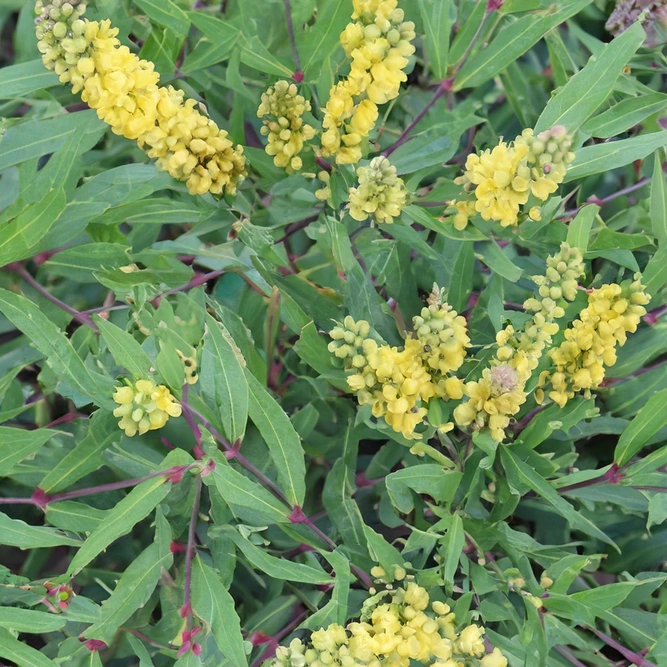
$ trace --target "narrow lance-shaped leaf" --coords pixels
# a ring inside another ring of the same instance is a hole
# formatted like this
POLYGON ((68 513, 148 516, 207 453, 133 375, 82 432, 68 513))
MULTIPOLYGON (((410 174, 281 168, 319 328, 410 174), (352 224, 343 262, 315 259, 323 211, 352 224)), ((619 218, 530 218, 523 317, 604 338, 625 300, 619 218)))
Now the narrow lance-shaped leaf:
POLYGON ((617 465, 622 466, 628 463, 663 426, 667 425, 667 411, 665 407, 667 403, 667 388, 654 394, 639 411, 619 438, 614 454, 614 459, 617 465))
POLYGON ((557 125, 564 125, 572 134, 605 102, 613 90, 614 86, 624 67, 642 44, 646 36, 640 22, 636 22, 633 26, 614 39, 611 43, 607 44, 599 55, 593 55, 585 67, 573 76, 567 83, 549 102, 537 122, 535 131, 540 132, 557 125))
POLYGON ((66 545, 71 546, 79 546, 83 543, 78 540, 69 537, 59 531, 52 528, 31 526, 21 520, 13 519, 0 512, 0 544, 26 549, 50 547, 66 545))
POLYGON ((286 414, 276 401, 251 373, 247 370, 246 377, 249 389, 249 411, 250 417, 259 430, 269 449, 273 463, 276 467, 281 486, 289 502, 294 505, 302 506, 305 495, 305 463, 303 450, 299 436, 286 414))
POLYGON ((194 612, 211 628, 219 650, 233 667, 247 667, 247 660, 245 654, 243 637, 241 633, 240 621, 235 609, 235 602, 214 570, 203 562, 199 555, 193 560, 192 573, 192 603, 194 612))
POLYGON ((0 607, 0 627, 15 630, 19 632, 38 634, 52 632, 59 630, 67 623, 67 619, 63 616, 44 611, 16 608, 18 607, 0 607))
POLYGON ((584 254, 588 247, 589 239, 594 220, 600 209, 599 205, 589 204, 582 208, 568 227, 567 242, 570 246, 579 248, 584 254))
POLYGON ((211 316, 207 315, 201 366, 200 385, 203 398, 219 417, 224 435, 232 442, 242 438, 246 428, 248 413, 248 384, 244 370, 244 361, 240 351, 227 329, 211 316))
POLYGON ((48 429, 39 429, 32 431, 28 431, 23 429, 0 426, 0 477, 4 476, 10 473, 13 466, 25 458, 36 453, 56 432, 48 429))
POLYGON ((97 316, 95 322, 99 329, 116 362, 122 366, 134 376, 139 379, 149 377, 152 364, 151 360, 138 342, 133 336, 101 317, 97 316))
POLYGON ((48 658, 44 654, 28 645, 26 642, 20 641, 13 636, 6 628, 0 628, 0 657, 10 660, 22 667, 57 667, 57 664, 48 658))
POLYGON ((655 155, 653 175, 652 177, 650 195, 650 216, 653 232, 657 239, 661 247, 667 245, 667 189, 665 186, 665 177, 662 167, 661 151, 657 151, 655 155))

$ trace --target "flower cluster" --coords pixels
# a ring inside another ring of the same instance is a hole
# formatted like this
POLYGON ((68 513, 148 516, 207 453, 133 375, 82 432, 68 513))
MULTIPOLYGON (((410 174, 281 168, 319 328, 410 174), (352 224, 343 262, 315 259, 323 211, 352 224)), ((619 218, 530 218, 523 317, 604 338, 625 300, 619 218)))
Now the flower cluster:
POLYGON ((360 405, 371 405, 373 415, 377 418, 383 417, 390 426, 407 439, 420 439, 420 435, 415 433, 415 428, 424 421, 427 413, 426 403, 434 397, 457 400, 463 396, 463 381, 452 375, 463 363, 469 343, 465 321, 442 298, 441 289, 435 288, 427 307, 423 308, 421 314, 413 319, 415 334, 408 335, 402 348, 387 345, 372 337, 369 322, 363 321, 356 322, 348 315, 341 326, 334 328, 330 333, 332 340, 328 349, 345 362, 346 367, 351 373, 347 379, 350 389, 355 392, 360 405))
MULTIPOLYGON (((370 597, 364 602, 359 622, 351 622, 345 627, 333 624, 312 633, 309 644, 305 644, 299 639, 293 639, 289 646, 280 646, 269 667, 314 667, 335 666, 409 667, 412 661, 440 667, 506 667, 508 662, 498 648, 487 654, 484 641, 485 628, 472 623, 457 631, 456 618, 449 605, 440 601, 431 601, 428 591, 414 582, 413 577, 406 576, 402 568, 397 568, 404 580, 400 588, 389 585, 379 593, 372 589, 370 597)), ((374 568, 372 572, 377 575, 384 572, 381 568, 374 568)))
POLYGON ((114 416, 120 417, 119 427, 126 432, 127 437, 133 437, 136 433, 143 434, 150 430, 157 430, 165 426, 170 417, 179 417, 183 410, 165 385, 158 385, 152 380, 142 379, 133 384, 128 382, 126 386, 119 387, 114 394, 113 399, 120 406, 113 411, 114 416))
POLYGON ((159 87, 159 76, 152 63, 140 59, 117 40, 118 28, 112 28, 109 21, 91 22, 81 19, 84 6, 53 0, 51 4, 43 5, 41 0, 37 3, 37 35, 45 66, 56 71, 62 82, 71 82, 74 92, 81 92, 82 99, 118 134, 136 141, 159 166, 175 178, 185 182, 191 194, 234 194, 238 185, 246 175, 242 146, 234 147, 226 132, 207 116, 194 100, 184 98, 184 93, 170 86, 159 87))
MULTIPOLYGON (((464 229, 474 211, 480 213, 483 219, 498 221, 503 227, 518 225, 521 207, 528 203, 531 195, 537 200, 546 201, 564 179, 567 167, 574 159, 574 154, 571 150, 572 138, 561 125, 534 136, 533 129, 527 129, 510 144, 502 141, 492 149, 468 156, 463 175, 455 180, 473 194, 474 202, 454 202, 455 211, 453 221, 457 229, 464 229)), ((529 208, 528 216, 538 221, 541 216, 538 206, 529 208)))
POLYGON ((545 275, 531 278, 538 286, 538 296, 527 299, 524 304, 525 311, 534 313, 521 332, 516 332, 511 324, 498 333, 496 339, 498 346, 495 357, 488 368, 484 369, 479 380, 466 383, 464 391, 469 400, 457 406, 454 412, 454 419, 459 426, 466 427, 471 426, 476 430, 488 428, 493 439, 501 443, 512 416, 518 413, 527 398, 525 386, 537 366, 546 346, 550 344, 559 327, 555 320, 562 318, 565 313, 560 303, 575 300, 578 278, 584 275, 583 259, 580 251, 563 242, 559 253, 548 258, 545 275))
MULTIPOLYGON (((637 273, 633 279, 619 284, 607 284, 589 293, 587 307, 565 332, 565 339, 560 346, 550 350, 549 354, 556 368, 555 372, 545 371, 540 375, 540 387, 551 386, 548 397, 562 407, 577 393, 583 391, 587 398, 592 390, 599 388, 605 376, 605 368, 616 363, 616 346, 624 346, 628 333, 634 332, 646 310, 644 306, 651 300, 641 282, 641 276, 637 273)), ((544 398, 544 390, 539 388, 536 397, 540 403, 544 398)))
POLYGON ((397 7, 397 0, 353 0, 354 10, 352 21, 341 34, 340 39, 346 54, 351 61, 350 74, 331 89, 323 120, 322 153, 324 157, 336 156, 337 164, 356 164, 362 157, 362 140, 369 135, 378 117, 378 106, 397 97, 401 84, 407 77, 403 71, 415 49, 411 42, 415 37, 414 24, 404 20, 404 12, 397 7))
POLYGON ((380 156, 373 159, 368 166, 357 168, 357 174, 359 181, 359 186, 349 190, 349 206, 350 214, 355 220, 364 221, 370 216, 378 223, 393 223, 394 218, 400 215, 407 202, 408 192, 403 181, 397 174, 397 170, 386 157, 380 156))
POLYGON ((268 138, 266 153, 274 157, 274 164, 291 172, 299 171, 303 164, 299 155, 303 149, 305 141, 311 140, 316 134, 316 129, 305 123, 302 118, 303 114, 311 110, 310 102, 300 95, 295 84, 282 80, 262 94, 257 116, 263 119, 263 126, 260 132, 268 138))

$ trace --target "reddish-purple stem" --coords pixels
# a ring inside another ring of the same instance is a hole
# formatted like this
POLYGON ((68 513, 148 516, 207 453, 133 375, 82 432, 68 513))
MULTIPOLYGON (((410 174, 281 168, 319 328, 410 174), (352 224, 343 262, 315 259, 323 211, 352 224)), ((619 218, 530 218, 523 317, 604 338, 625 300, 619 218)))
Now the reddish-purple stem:
POLYGON ((553 648, 572 664, 576 667, 588 667, 580 661, 573 655, 563 646, 557 645, 553 648))
POLYGON ((590 196, 587 202, 576 208, 564 212, 562 215, 558 216, 558 219, 572 218, 584 208, 588 204, 595 204, 601 207, 614 200, 632 193, 642 188, 649 183, 651 179, 648 177, 644 177, 634 184, 622 189, 603 198, 599 198, 595 196, 590 196))
POLYGON ((286 15, 286 20, 288 35, 296 71, 294 77, 295 81, 300 82, 304 79, 303 78, 298 50, 295 38, 292 16, 290 0, 284 0, 285 11, 286 15))
POLYGON ((200 503, 202 484, 202 479, 200 474, 196 481, 195 495, 188 533, 188 538, 186 552, 186 559, 184 583, 184 603, 183 607, 187 610, 187 630, 191 630, 192 622, 191 591, 191 583, 192 563, 195 552, 195 543, 196 529, 200 503))
POLYGON ((639 654, 626 648, 612 638, 592 627, 591 629, 593 633, 606 644, 620 653, 623 657, 631 662, 638 667, 657 667, 655 664, 646 660, 639 654))

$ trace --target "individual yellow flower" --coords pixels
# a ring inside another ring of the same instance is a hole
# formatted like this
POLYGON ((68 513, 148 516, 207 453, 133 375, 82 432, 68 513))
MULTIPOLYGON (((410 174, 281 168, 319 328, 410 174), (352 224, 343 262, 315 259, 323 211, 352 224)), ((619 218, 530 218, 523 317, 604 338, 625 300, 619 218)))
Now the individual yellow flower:
POLYGON ((455 228, 460 231, 464 230, 467 226, 470 218, 476 213, 476 206, 475 201, 457 201, 452 204, 454 211, 452 219, 453 224, 455 228))
POLYGON ((142 149, 173 177, 186 183, 190 194, 234 194, 238 184, 245 178, 245 159, 241 145, 234 147, 226 132, 206 115, 203 106, 191 99, 185 100, 184 93, 170 86, 159 87, 159 76, 152 63, 140 59, 117 39, 118 29, 111 27, 110 21, 90 22, 81 18, 85 6, 81 4, 66 17, 72 3, 64 3, 59 10, 54 4, 37 3, 36 9, 38 16, 37 35, 45 66, 56 71, 62 82, 71 82, 74 92, 81 92, 82 98, 115 133, 136 141, 142 149), (49 18, 52 14, 59 17, 57 21, 49 18))
POLYGON ((392 224, 395 217, 399 216, 407 203, 408 192, 402 179, 398 177, 396 168, 392 165, 386 157, 379 156, 373 159, 368 166, 358 168, 357 173, 360 186, 351 188, 349 192, 349 205, 350 215, 356 220, 361 221, 365 220, 370 216, 378 223, 392 224))
POLYGON ((485 653, 483 637, 485 630, 477 625, 469 625, 461 632, 456 642, 456 650, 460 653, 466 654, 477 657, 485 653))
POLYGON ((170 417, 179 417, 182 412, 181 406, 177 403, 167 387, 163 385, 158 385, 152 380, 142 379, 133 384, 129 384, 118 388, 114 394, 113 399, 120 406, 113 411, 114 416, 121 418, 118 426, 125 432, 128 437, 133 437, 136 433, 143 434, 150 430, 156 430, 161 428, 166 424, 170 417))
POLYGON ((287 81, 281 80, 262 94, 261 102, 256 115, 263 120, 262 134, 268 137, 268 143, 265 149, 266 153, 274 157, 274 164, 292 173, 300 170, 302 166, 302 161, 299 155, 302 151, 305 142, 311 140, 316 134, 316 129, 304 122, 302 117, 304 113, 311 110, 310 102, 300 95, 295 84, 287 81))
POLYGON ((494 648, 493 652, 484 656, 480 662, 480 667, 507 667, 508 663, 507 659, 498 648, 494 648))

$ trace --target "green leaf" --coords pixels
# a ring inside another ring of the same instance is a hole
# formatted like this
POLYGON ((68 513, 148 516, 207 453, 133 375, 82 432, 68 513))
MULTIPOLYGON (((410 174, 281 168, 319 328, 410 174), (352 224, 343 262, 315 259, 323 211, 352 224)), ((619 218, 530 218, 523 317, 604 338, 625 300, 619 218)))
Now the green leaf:
POLYGON ((249 478, 233 469, 222 455, 215 451, 211 451, 210 454, 216 464, 216 469, 204 480, 208 484, 213 482, 222 497, 230 506, 232 510, 251 518, 256 518, 258 522, 285 523, 289 521, 288 516, 290 512, 286 506, 282 503, 270 492, 249 478))
POLYGON ((498 34, 485 49, 477 53, 464 64, 455 79, 454 90, 479 86, 491 79, 535 45, 547 32, 576 14, 590 4, 591 0, 567 0, 552 5, 548 11, 531 13, 517 20, 505 24, 498 34))
POLYGON ((21 549, 30 549, 59 546, 80 546, 82 542, 71 538, 52 528, 31 526, 22 521, 13 519, 0 512, 0 544, 17 547, 21 549))
POLYGON ((451 28, 456 19, 456 8, 452 0, 418 0, 419 8, 425 31, 425 43, 431 69, 436 79, 442 80, 447 76, 449 44, 451 28))
POLYGON ((590 251, 627 249, 632 250, 653 245, 653 239, 645 234, 634 234, 619 232, 605 228, 602 228, 597 234, 594 240, 590 246, 590 251))
POLYGON ((61 529, 80 533, 87 532, 92 532, 99 527, 106 518, 108 511, 97 509, 82 502, 68 501, 59 501, 54 503, 50 503, 45 510, 46 519, 53 526, 61 529))
POLYGON ((447 583, 453 584, 460 558, 464 548, 466 539, 462 520, 458 513, 454 513, 451 517, 451 522, 444 539, 444 549, 445 557, 444 578, 447 583))
POLYGON ((10 473, 13 466, 17 463, 25 458, 34 454, 56 433, 56 431, 45 429, 39 429, 31 431, 15 428, 0 426, 0 478, 10 473))
POLYGON ((646 286, 646 291, 654 298, 667 283, 667 246, 661 246, 649 261, 644 271, 642 280, 646 286))
POLYGON ((52 661, 39 651, 33 648, 26 643, 18 640, 5 628, 0 628, 0 657, 10 660, 22 667, 57 667, 57 663, 52 661))
POLYGON ((89 370, 78 355, 70 342, 51 320, 44 314, 36 304, 24 297, 0 288, 0 309, 9 320, 28 337, 38 350, 46 356, 49 365, 57 375, 67 382, 71 387, 102 407, 116 407, 111 398, 114 382, 110 377, 89 370))
POLYGON ((433 216, 424 209, 415 205, 411 205, 406 208, 403 213, 415 222, 426 228, 441 234, 445 237, 460 241, 479 241, 486 240, 489 238, 470 224, 466 229, 460 231, 455 229, 449 220, 442 222, 433 216))
POLYGON ((534 132, 538 133, 558 125, 565 126, 570 133, 574 133, 609 97, 623 69, 647 37, 639 21, 604 47, 601 53, 592 55, 586 66, 569 79, 566 85, 550 100, 537 122, 534 132))
POLYGON ((606 111, 587 121, 581 128, 585 134, 599 138, 606 139, 616 136, 637 125, 650 116, 667 108, 667 95, 663 93, 652 93, 623 100, 606 111))
MULTIPOLYGON (((92 532, 72 560, 68 569, 68 574, 72 576, 81 570, 118 538, 130 532, 137 523, 147 517, 164 498, 170 490, 171 485, 165 475, 156 475, 135 487, 109 512, 105 521, 99 528, 92 532)), ((163 464, 167 464, 168 456, 163 464)))
POLYGON ((44 66, 41 59, 3 67, 0 71, 0 99, 22 98, 42 89, 59 85, 58 78, 53 71, 48 71, 44 66))
POLYGON ((655 155, 654 166, 650 192, 650 201, 649 210, 653 233, 661 246, 667 246, 667 194, 665 184, 665 175, 663 175, 661 154, 659 150, 655 155))
POLYGON ((590 204, 583 207, 569 225, 567 236, 567 242, 570 246, 578 248, 585 254, 587 250, 593 223, 600 209, 598 205, 590 204))
POLYGON ((69 487, 88 474, 100 468, 103 464, 101 453, 120 440, 122 433, 118 426, 118 419, 109 412, 103 411, 96 411, 90 419, 86 436, 77 443, 75 447, 50 470, 38 485, 46 493, 52 493, 69 487))
POLYGON ((660 131, 655 133, 644 134, 631 138, 588 146, 580 149, 576 153, 576 157, 566 174, 565 181, 568 182, 586 177, 594 174, 605 173, 644 158, 658 149, 667 145, 667 131, 660 131))
POLYGON ((224 435, 233 443, 244 436, 247 423, 249 400, 248 382, 244 370, 245 362, 240 351, 226 327, 211 316, 207 314, 201 365, 200 382, 202 397, 218 413, 224 435))
POLYGON ((195 612, 212 631, 219 650, 234 667, 247 667, 247 662, 239 618, 235 608, 235 602, 214 570, 203 562, 199 555, 193 560, 192 569, 192 605, 195 612))
POLYGON ((0 227, 0 266, 21 260, 31 256, 33 247, 46 235, 64 210, 67 202, 64 190, 61 188, 50 191, 44 198, 28 207, 15 218, 6 224, 0 227))
POLYGON ((104 268, 111 269, 116 269, 129 264, 128 248, 124 244, 97 242, 99 243, 85 244, 66 249, 52 256, 44 265, 50 274, 65 277, 72 281, 86 283, 98 283, 93 273, 104 268))
POLYGON ((62 616, 47 612, 13 607, 0 607, 0 627, 14 630, 20 632, 35 634, 54 632, 61 629, 67 623, 67 619, 62 616))
POLYGON ((168 542, 162 550, 159 544, 153 543, 134 559, 123 573, 110 597, 102 603, 100 614, 100 620, 86 630, 83 636, 88 639, 98 639, 110 644, 119 627, 138 609, 144 606, 148 601, 159 581, 164 571, 168 571, 174 561, 168 542))
POLYGON ((329 0, 312 28, 296 31, 297 46, 302 57, 302 67, 306 79, 310 81, 316 78, 320 74, 323 64, 327 62, 335 49, 339 47, 339 37, 349 20, 352 12, 352 8, 348 0, 329 0))
POLYGON ((421 464, 402 469, 391 473, 385 478, 387 490, 392 503, 400 512, 406 514, 414 510, 414 503, 411 491, 421 494, 426 494, 432 497, 436 503, 446 505, 452 501, 460 483, 462 476, 461 472, 444 470, 442 466, 435 464, 421 464))
POLYGON ((275 579, 318 585, 332 584, 332 576, 322 569, 270 555, 263 550, 253 544, 231 527, 222 527, 223 534, 231 539, 251 564, 251 565, 275 579))
POLYGON ((54 152, 63 146, 73 131, 92 136, 96 143, 100 130, 105 125, 98 119, 95 111, 90 110, 39 120, 31 120, 17 125, 9 129, 0 143, 0 172, 13 165, 54 152))
POLYGON ((667 412, 664 408, 667 400, 667 388, 652 395, 623 432, 617 444, 614 454, 614 461, 620 466, 626 465, 647 443, 659 430, 667 424, 667 412))
POLYGON ((331 552, 320 551, 321 555, 331 564, 335 572, 335 579, 331 597, 327 604, 309 617, 301 626, 306 629, 315 630, 328 626, 333 623, 344 625, 348 615, 348 600, 351 581, 350 566, 349 559, 339 550, 331 552))
POLYGON ((305 479, 306 470, 303 450, 300 438, 286 414, 280 406, 271 396, 268 392, 250 372, 246 370, 246 377, 249 389, 249 414, 252 421, 258 428, 268 447, 273 462, 277 470, 279 482, 290 504, 301 506, 304 501, 306 488, 305 479))
POLYGON ((149 18, 164 27, 168 28, 187 38, 190 26, 190 21, 187 13, 170 0, 133 0, 134 3, 144 11, 149 18))
POLYGON ((517 282, 522 276, 522 270, 511 261, 495 241, 491 241, 481 246, 481 259, 493 272, 512 282, 517 282))
POLYGON ((518 493, 521 485, 526 485, 534 491, 551 505, 555 511, 569 521, 573 528, 581 531, 615 547, 615 543, 588 519, 580 513, 562 497, 558 493, 547 481, 523 461, 508 447, 501 447, 500 452, 502 461, 508 476, 510 483, 518 493))
POLYGON ((150 376, 152 365, 151 360, 133 336, 101 317, 95 316, 94 320, 99 329, 101 334, 114 358, 117 364, 123 367, 136 378, 141 379, 150 376))

